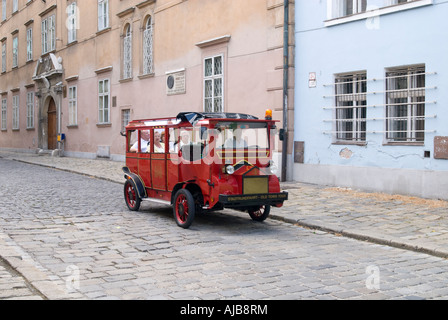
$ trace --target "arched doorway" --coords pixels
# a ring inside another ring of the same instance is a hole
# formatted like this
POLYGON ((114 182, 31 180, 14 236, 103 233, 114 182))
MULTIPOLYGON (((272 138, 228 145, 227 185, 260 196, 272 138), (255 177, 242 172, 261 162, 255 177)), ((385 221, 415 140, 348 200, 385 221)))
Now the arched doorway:
POLYGON ((50 98, 47 114, 48 124, 48 150, 53 150, 57 149, 57 111, 55 102, 53 98, 50 98))

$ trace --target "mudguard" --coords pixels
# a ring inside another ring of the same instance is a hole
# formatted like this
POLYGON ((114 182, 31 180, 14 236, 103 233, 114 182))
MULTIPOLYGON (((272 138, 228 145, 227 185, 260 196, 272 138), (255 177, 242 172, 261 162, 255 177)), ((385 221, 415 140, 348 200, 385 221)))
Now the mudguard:
POLYGON ((135 174, 131 172, 130 171, 128 167, 123 167, 122 170, 123 171, 125 175, 125 179, 129 179, 133 181, 136 187, 138 194, 141 199, 147 197, 146 189, 142 180, 139 175, 135 174))

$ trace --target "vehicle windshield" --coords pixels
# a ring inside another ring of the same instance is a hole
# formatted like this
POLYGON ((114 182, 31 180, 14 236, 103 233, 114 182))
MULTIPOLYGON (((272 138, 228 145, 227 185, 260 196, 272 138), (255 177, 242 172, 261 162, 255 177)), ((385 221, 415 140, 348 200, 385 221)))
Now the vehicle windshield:
POLYGON ((269 140, 267 127, 267 123, 251 122, 220 122, 216 124, 215 128, 219 133, 216 144, 218 148, 231 149, 269 149, 269 140))

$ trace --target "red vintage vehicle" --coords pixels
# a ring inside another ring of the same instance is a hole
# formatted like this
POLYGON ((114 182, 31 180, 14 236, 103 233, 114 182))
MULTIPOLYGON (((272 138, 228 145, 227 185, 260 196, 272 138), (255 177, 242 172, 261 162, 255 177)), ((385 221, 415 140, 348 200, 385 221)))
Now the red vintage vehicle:
POLYGON ((207 212, 227 208, 248 212, 252 219, 263 222, 269 215, 271 206, 281 207, 288 196, 288 192, 281 192, 278 178, 274 173, 275 167, 272 161, 272 151, 274 146, 276 127, 270 109, 265 119, 259 119, 250 115, 235 113, 206 113, 186 112, 172 118, 137 120, 130 122, 126 129, 126 167, 122 168, 125 174, 124 197, 129 210, 138 211, 142 200, 148 200, 173 206, 174 218, 180 227, 187 228, 191 225, 197 212, 207 212))

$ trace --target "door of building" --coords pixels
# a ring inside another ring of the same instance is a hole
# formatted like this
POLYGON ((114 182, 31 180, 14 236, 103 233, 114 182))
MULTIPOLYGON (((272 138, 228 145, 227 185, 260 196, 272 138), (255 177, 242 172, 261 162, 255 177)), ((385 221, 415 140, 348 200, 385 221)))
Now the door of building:
POLYGON ((57 149, 57 113, 55 101, 51 98, 49 104, 47 115, 48 115, 48 150, 52 150, 57 149))

